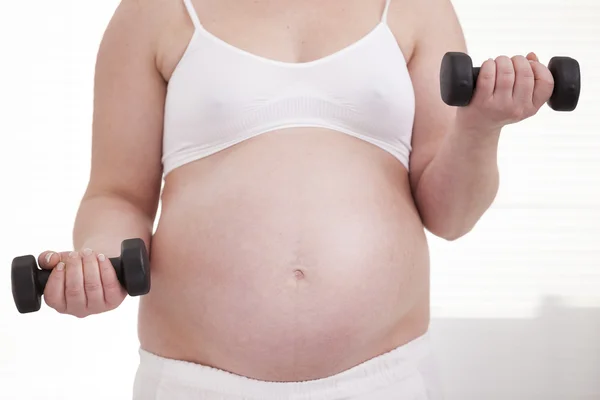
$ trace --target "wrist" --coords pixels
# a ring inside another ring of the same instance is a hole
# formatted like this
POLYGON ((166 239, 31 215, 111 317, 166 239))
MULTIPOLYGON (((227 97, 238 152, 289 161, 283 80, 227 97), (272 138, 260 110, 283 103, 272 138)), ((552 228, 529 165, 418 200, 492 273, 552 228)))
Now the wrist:
POLYGON ((484 147, 491 146, 495 147, 498 145, 500 134, 502 130, 502 126, 495 126, 487 123, 483 123, 473 118, 469 118, 465 115, 464 117, 459 114, 455 119, 452 131, 452 135, 458 137, 463 141, 473 146, 479 147, 483 146, 484 147))

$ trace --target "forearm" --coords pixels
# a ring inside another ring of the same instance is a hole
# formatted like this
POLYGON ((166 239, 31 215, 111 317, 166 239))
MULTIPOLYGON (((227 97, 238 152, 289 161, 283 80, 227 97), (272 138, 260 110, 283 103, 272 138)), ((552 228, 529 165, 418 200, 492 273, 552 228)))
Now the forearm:
POLYGON ((446 135, 438 151, 419 179, 415 192, 415 200, 425 227, 435 235, 450 240, 457 239, 470 231, 495 199, 499 185, 499 175, 497 163, 497 153, 500 130, 485 131, 464 127, 457 122, 446 135))
POLYGON ((103 253, 109 257, 115 257, 120 255, 122 241, 131 238, 141 238, 149 251, 153 225, 153 218, 130 202, 123 198, 111 195, 99 195, 84 198, 78 211, 73 231, 73 240, 74 248, 78 250, 90 248, 99 253, 103 253))

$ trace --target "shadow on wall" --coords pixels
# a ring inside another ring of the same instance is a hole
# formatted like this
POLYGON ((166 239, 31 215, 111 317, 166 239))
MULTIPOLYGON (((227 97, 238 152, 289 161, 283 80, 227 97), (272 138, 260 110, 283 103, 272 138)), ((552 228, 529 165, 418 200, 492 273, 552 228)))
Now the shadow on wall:
POLYGON ((564 305, 559 297, 544 298, 537 317, 529 319, 434 319, 431 324, 431 334, 436 350, 447 400, 600 400, 600 309, 575 308, 564 305))

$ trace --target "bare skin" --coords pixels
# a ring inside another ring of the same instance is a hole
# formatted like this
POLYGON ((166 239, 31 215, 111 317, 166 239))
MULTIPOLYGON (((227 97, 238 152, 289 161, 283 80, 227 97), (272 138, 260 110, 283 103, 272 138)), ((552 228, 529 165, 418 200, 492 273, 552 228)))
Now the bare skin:
MULTIPOLYGON (((448 0, 393 0, 387 22, 407 60, 417 100, 410 173, 391 155, 367 143, 333 131, 308 128, 270 132, 175 170, 167 176, 161 198, 161 147, 164 100, 168 82, 193 33, 193 26, 181 0, 123 0, 107 29, 98 56, 95 93, 92 171, 74 228, 74 244, 79 253, 41 253, 40 265, 53 270, 45 292, 45 301, 59 312, 83 317, 117 308, 125 297, 106 261, 98 262, 98 254, 117 255, 123 238, 143 237, 151 251, 153 287, 140 301, 139 338, 143 349, 165 357, 195 362, 257 379, 273 381, 295 381, 328 377, 415 339, 427 331, 429 323, 429 258, 425 230, 452 241, 469 232, 494 199, 498 186, 496 151, 501 128, 534 115, 552 94, 552 76, 533 54, 490 60, 483 64, 473 105, 459 111, 442 104, 439 93, 439 63, 445 51, 466 51, 461 29, 448 0), (160 198, 163 204, 157 231, 151 232, 160 198)), ((344 48, 368 33, 380 20, 385 1, 240 1, 194 0, 201 22, 211 33, 237 47, 265 58, 294 63, 316 60, 344 48)))

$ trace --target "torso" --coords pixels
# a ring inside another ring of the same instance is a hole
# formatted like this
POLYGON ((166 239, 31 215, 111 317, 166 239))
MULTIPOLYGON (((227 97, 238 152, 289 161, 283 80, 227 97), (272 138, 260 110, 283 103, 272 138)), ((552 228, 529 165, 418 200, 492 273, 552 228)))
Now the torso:
MULTIPOLYGON (((257 379, 273 381, 295 381, 328 377, 401 345, 425 333, 429 322, 429 258, 424 230, 412 197, 407 169, 386 151, 348 135, 321 128, 293 128, 264 134, 197 161, 191 162, 172 171, 165 180, 160 221, 152 242, 152 291, 141 299, 139 329, 142 348, 165 357, 195 362, 257 379)), ((385 1, 239 1, 195 0, 194 4, 204 27, 216 36, 241 49, 266 58, 289 62, 308 62, 336 52, 366 35, 380 20, 385 1)), ((193 26, 181 0, 171 0, 172 28, 159 44, 157 62, 167 82, 192 36, 193 26)), ((407 0, 393 0, 388 23, 408 61, 414 47, 414 19, 407 0)))

